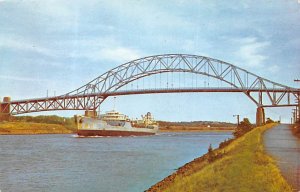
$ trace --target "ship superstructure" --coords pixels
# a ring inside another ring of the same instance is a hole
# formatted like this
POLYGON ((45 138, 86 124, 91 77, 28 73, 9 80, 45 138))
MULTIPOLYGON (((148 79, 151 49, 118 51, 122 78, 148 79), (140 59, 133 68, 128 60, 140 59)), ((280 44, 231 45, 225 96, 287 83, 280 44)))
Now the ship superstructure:
POLYGON ((135 120, 131 121, 127 116, 115 110, 107 112, 104 114, 97 117, 91 116, 77 116, 76 118, 78 130, 77 132, 79 136, 131 136, 148 135, 152 135, 158 133, 158 124, 153 118, 150 112, 143 116, 141 120, 135 120))
POLYGON ((140 116, 143 118, 140 120, 138 119, 130 121, 132 122, 132 126, 137 127, 145 127, 143 126, 149 127, 153 127, 157 125, 157 123, 152 116, 153 115, 149 112, 145 115, 140 116))

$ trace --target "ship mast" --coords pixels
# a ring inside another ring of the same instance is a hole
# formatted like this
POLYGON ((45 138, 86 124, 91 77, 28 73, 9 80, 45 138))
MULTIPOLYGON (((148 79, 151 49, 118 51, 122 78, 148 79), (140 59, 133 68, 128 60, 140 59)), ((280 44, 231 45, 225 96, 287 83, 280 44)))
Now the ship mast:
POLYGON ((113 111, 115 111, 115 107, 116 97, 114 97, 114 98, 113 111))
POLYGON ((100 105, 98 108, 98 116, 100 119, 100 112, 101 114, 100 105))

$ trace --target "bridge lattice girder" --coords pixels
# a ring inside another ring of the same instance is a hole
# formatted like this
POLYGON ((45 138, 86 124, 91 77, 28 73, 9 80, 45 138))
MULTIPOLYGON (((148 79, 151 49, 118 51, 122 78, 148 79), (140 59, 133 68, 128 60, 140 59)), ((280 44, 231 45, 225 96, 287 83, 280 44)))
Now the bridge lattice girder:
POLYGON ((66 97, 58 96, 56 97, 42 98, 23 100, 12 101, 10 104, 11 114, 20 114, 34 112, 46 111, 61 110, 94 110, 100 105, 100 101, 102 101, 106 98, 100 95, 82 95, 80 96, 72 96, 66 97))
POLYGON ((291 102, 291 97, 297 98, 297 89, 292 88, 266 79, 231 64, 218 60, 212 58, 194 55, 178 54, 169 54, 165 55, 161 55, 151 56, 132 61, 119 66, 105 73, 83 86, 67 94, 68 95, 78 95, 92 93, 103 93, 115 91, 121 87, 131 82, 144 77, 159 73, 176 72, 186 72, 209 76, 218 79, 227 83, 231 86, 238 89, 243 89, 245 94, 259 106, 263 106, 262 93, 265 92, 272 106, 280 105, 284 98, 287 97, 288 106, 291 102), (258 89, 259 94, 258 98, 254 98, 252 89, 258 89), (282 89, 279 93, 272 90, 282 89))
MULTIPOLYGON (((161 73, 178 72, 184 72, 197 74, 212 77, 227 83, 230 87, 231 91, 225 91, 220 88, 220 92, 244 92, 257 106, 262 107, 266 106, 270 107, 283 106, 294 106, 299 99, 299 90, 268 80, 236 66, 219 60, 203 56, 182 54, 166 54, 146 57, 128 62, 112 69, 103 74, 81 87, 64 95, 50 98, 36 99, 11 102, 11 113, 16 114, 29 112, 55 110, 96 110, 107 97, 118 93, 118 90, 125 85, 136 80, 152 75, 161 73), (263 100, 263 95, 267 96, 263 100)), ((141 94, 142 92, 129 91, 123 94, 141 94)), ((178 88, 177 92, 183 92, 183 88, 178 88)), ((199 87, 197 93, 204 89, 199 87)), ((173 92, 165 89, 163 92, 173 92)))

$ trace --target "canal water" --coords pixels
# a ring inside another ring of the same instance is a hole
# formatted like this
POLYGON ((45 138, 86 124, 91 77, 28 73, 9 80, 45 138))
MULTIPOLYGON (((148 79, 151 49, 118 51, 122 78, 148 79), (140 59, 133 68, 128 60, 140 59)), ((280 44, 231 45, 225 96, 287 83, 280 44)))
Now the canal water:
POLYGON ((231 137, 231 132, 195 132, 191 133, 161 133, 155 136, 133 137, 123 137, 79 138, 74 135, 28 135, 30 136, 18 135, 0 136, 0 189, 2 192, 35 191, 40 191, 89 192, 93 191, 114 192, 135 192, 143 191, 170 174, 182 165, 207 152, 209 144, 216 148, 221 141, 231 137))
POLYGON ((296 138, 292 133, 288 125, 281 124, 269 130, 264 134, 264 138, 265 148, 268 154, 274 157, 280 169, 282 174, 286 179, 293 187, 296 191, 300 191, 300 139, 296 138))

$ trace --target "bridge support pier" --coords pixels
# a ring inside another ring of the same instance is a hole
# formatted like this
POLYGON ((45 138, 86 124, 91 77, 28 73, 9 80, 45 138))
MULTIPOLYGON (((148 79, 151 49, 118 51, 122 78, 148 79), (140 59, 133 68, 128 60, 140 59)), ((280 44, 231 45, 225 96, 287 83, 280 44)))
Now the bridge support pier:
POLYGON ((97 117, 97 111, 91 110, 86 110, 85 112, 85 116, 90 117, 97 117))
POLYGON ((264 109, 263 107, 259 107, 257 108, 256 117, 256 126, 260 126, 264 124, 265 124, 265 114, 264 109))
POLYGON ((11 117, 10 112, 10 104, 11 98, 9 97, 4 97, 3 100, 3 102, 0 101, 0 121, 8 121, 10 118, 11 117))

